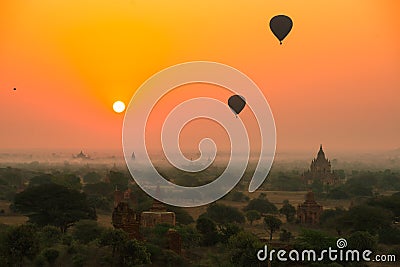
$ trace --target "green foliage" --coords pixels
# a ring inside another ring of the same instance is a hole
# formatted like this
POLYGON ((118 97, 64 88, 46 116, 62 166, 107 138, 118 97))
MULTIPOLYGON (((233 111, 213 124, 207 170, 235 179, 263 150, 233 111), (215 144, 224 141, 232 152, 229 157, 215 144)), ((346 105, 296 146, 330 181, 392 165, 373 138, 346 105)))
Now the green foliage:
POLYGON ((392 245, 396 244, 400 244, 400 229, 395 227, 390 226, 392 227, 387 227, 380 229, 378 233, 379 237, 379 242, 385 244, 392 245))
POLYGON ((282 225, 282 221, 274 216, 270 215, 268 215, 264 217, 264 224, 266 228, 270 235, 270 240, 272 240, 272 237, 273 233, 280 229, 281 225, 282 225))
POLYGON ((248 211, 247 211, 245 215, 247 220, 249 221, 252 226, 253 222, 253 221, 261 219, 261 213, 256 210, 250 210, 248 211))
POLYGON ((185 248, 191 248, 196 247, 200 245, 202 236, 201 235, 196 228, 186 225, 179 225, 181 226, 176 226, 175 228, 180 235, 182 239, 182 246, 185 248))
POLYGON ((49 174, 41 174, 34 177, 29 180, 29 186, 36 186, 40 185, 53 183, 54 177, 53 175, 49 174))
POLYGON ((88 203, 90 207, 94 207, 97 210, 108 211, 108 212, 112 210, 112 203, 110 199, 101 195, 88 195, 87 197, 88 203))
POLYGON ((86 195, 75 190, 69 189, 63 186, 52 184, 46 184, 38 186, 31 187, 20 193, 15 196, 15 202, 14 202, 16 209, 29 216, 29 221, 40 226, 51 225, 58 227, 63 233, 76 222, 82 219, 95 219, 96 215, 94 209, 90 208, 86 199, 86 195))
POLYGON ((44 226, 38 233, 40 242, 43 247, 49 247, 53 246, 61 241, 62 235, 62 234, 59 228, 55 227, 56 226, 46 225, 48 226, 44 226))
POLYGON ((163 250, 162 253, 161 261, 163 264, 163 266, 173 267, 178 266, 185 266, 184 263, 183 258, 179 255, 174 252, 175 251, 169 250, 163 250))
POLYGON ((277 176, 273 176, 270 180, 271 186, 274 190, 291 191, 296 191, 303 190, 305 189, 304 184, 301 180, 297 174, 292 174, 284 173, 280 172, 277 176))
POLYGON ((167 244, 167 240, 166 235, 168 230, 172 228, 173 227, 169 224, 158 224, 151 228, 146 228, 141 231, 147 241, 151 243, 155 244, 161 247, 165 247, 167 244))
POLYGON ((295 217, 296 211, 295 207, 290 204, 289 201, 285 200, 283 205, 281 209, 278 211, 282 214, 285 215, 287 222, 293 222, 295 217))
POLYGON ((101 246, 107 246, 111 247, 114 252, 122 246, 124 242, 125 242, 130 239, 129 238, 128 234, 122 230, 118 229, 107 229, 102 233, 100 237, 99 244, 101 246))
POLYGON ((176 222, 179 224, 187 225, 193 223, 194 223, 194 219, 192 217, 185 209, 178 207, 172 206, 168 206, 166 210, 171 211, 175 213, 176 218, 176 222))
POLYGON ((244 223, 245 219, 243 215, 237 208, 228 206, 221 204, 212 204, 208 206, 207 211, 203 214, 200 216, 205 216, 209 218, 215 222, 220 225, 223 224, 236 222, 237 223, 244 223))
POLYGON ((291 240, 292 238, 293 240, 293 236, 292 233, 286 230, 287 229, 282 229, 282 230, 279 236, 279 240, 283 242, 287 242, 291 240))
POLYGON ((320 225, 321 225, 325 228, 330 229, 334 229, 337 231, 338 235, 341 235, 342 231, 349 228, 348 222, 345 221, 344 218, 347 212, 342 208, 336 207, 338 208, 332 209, 324 210, 321 215, 320 218, 320 225))
POLYGON ((277 213, 278 210, 276 206, 272 203, 267 200, 269 199, 258 198, 256 199, 252 199, 244 209, 245 211, 254 210, 255 210, 261 213, 262 214, 273 214, 277 213))
POLYGON ((110 171, 109 173, 109 177, 110 183, 113 187, 113 188, 117 187, 120 190, 126 190, 127 188, 129 177, 124 174, 124 173, 116 171, 110 171))
POLYGON ((89 195, 98 195, 107 197, 111 197, 115 189, 115 188, 112 184, 103 182, 99 182, 99 183, 90 184, 86 184, 83 189, 84 192, 89 195))
POLYGON ((330 190, 327 196, 328 198, 335 199, 347 199, 351 196, 346 192, 346 188, 345 190, 344 186, 341 186, 334 188, 330 190))
POLYGON ((251 199, 242 192, 240 191, 232 191, 224 197, 224 199, 236 202, 246 202, 250 200, 251 199))
POLYGON ((196 228, 202 235, 202 241, 203 245, 208 246, 213 245, 218 242, 218 234, 216 224, 214 221, 209 218, 205 216, 202 216, 197 219, 196 224, 196 228))
POLYGON ((22 225, 8 228, 6 232, 1 241, 1 252, 2 258, 7 266, 23 266, 26 259, 33 260, 39 251, 39 245, 37 234, 36 227, 29 225, 22 225))
POLYGON ((122 263, 122 266, 136 266, 138 265, 151 263, 150 258, 150 253, 147 252, 147 248, 141 243, 134 239, 133 240, 129 240, 125 243, 121 252, 121 258, 119 262, 122 263))
POLYGON ((400 194, 396 193, 398 194, 394 194, 391 196, 384 196, 376 198, 370 199, 367 203, 368 205, 382 208, 388 210, 392 212, 394 216, 400 216, 400 194))
POLYGON ((72 233, 73 238, 84 244, 86 244, 100 237, 103 231, 104 231, 103 227, 100 227, 96 221, 90 220, 82 220, 78 222, 77 222, 74 227, 72 233))
POLYGON ((228 241, 228 245, 230 249, 230 259, 231 263, 235 266, 259 266, 260 263, 256 256, 258 251, 262 248, 263 245, 256 236, 248 232, 242 231, 237 234, 232 236, 228 241))
POLYGON ((393 214, 389 211, 381 208, 365 205, 359 205, 361 206, 356 206, 350 209, 346 214, 343 219, 346 224, 346 226, 354 231, 367 231, 372 234, 376 234, 379 230, 390 226, 392 222, 393 214))
POLYGON ((317 194, 322 194, 320 193, 324 192, 324 186, 321 180, 314 180, 311 186, 311 190, 317 194))
POLYGON ((358 231, 353 233, 349 236, 347 240, 348 242, 348 247, 352 249, 356 249, 360 251, 368 250, 375 251, 377 247, 377 241, 376 237, 372 236, 369 232, 358 231))
POLYGON ((57 249, 51 248, 45 248, 41 253, 50 265, 51 266, 53 266, 60 253, 59 252, 57 249))
POLYGON ((220 228, 219 240, 223 243, 227 243, 231 236, 233 236, 237 234, 242 231, 243 231, 243 228, 242 228, 237 225, 232 223, 227 223, 229 224, 222 225, 220 228))
POLYGON ((147 251, 146 247, 137 240, 130 240, 128 234, 122 230, 108 229, 102 233, 99 242, 99 246, 109 246, 112 250, 112 263, 117 262, 118 266, 134 266, 139 264, 143 264, 150 263, 150 255, 147 251))
POLYGON ((80 179, 77 175, 68 173, 66 174, 60 174, 53 178, 53 183, 64 186, 70 189, 76 190, 80 190, 82 187, 82 183, 81 185, 80 179))
POLYGON ((332 248, 336 247, 336 238, 333 237, 321 231, 308 229, 303 229, 301 233, 299 235, 297 239, 296 237, 295 247, 299 249, 314 249, 317 251, 322 251, 323 249, 327 249, 328 247, 332 247, 332 248))
POLYGON ((83 181, 86 183, 97 183, 101 181, 101 175, 96 172, 90 172, 86 173, 83 177, 83 181))

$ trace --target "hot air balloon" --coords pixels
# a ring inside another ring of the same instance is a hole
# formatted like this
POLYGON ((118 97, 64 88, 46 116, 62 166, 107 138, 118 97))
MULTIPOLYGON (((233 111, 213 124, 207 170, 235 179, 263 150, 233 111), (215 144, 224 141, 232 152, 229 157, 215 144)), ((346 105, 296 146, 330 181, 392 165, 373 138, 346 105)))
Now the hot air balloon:
POLYGON ((246 104, 245 98, 239 95, 232 95, 228 100, 228 104, 229 106, 236 115, 237 115, 242 111, 246 104))
POLYGON ((280 42, 280 44, 282 44, 282 40, 288 35, 292 28, 293 24, 291 18, 285 15, 277 15, 272 18, 269 25, 271 30, 280 42))

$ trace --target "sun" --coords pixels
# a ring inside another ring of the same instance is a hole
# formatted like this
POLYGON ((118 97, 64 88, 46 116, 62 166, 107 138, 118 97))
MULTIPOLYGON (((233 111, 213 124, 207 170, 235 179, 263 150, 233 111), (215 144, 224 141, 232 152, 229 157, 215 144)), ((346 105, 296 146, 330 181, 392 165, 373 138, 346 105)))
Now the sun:
POLYGON ((114 102, 113 106, 113 110, 117 113, 120 113, 124 111, 125 109, 125 104, 121 101, 118 101, 114 102))

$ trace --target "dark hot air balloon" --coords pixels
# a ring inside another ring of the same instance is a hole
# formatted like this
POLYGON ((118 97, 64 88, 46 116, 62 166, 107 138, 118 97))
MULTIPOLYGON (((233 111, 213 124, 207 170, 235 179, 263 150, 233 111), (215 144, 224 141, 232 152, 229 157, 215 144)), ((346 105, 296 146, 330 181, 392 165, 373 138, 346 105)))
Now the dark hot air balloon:
POLYGON ((282 40, 288 35, 292 28, 293 24, 291 18, 285 15, 277 15, 272 18, 269 25, 271 30, 280 42, 280 44, 282 44, 282 40))
POLYGON ((245 98, 239 95, 232 95, 228 100, 228 104, 229 106, 235 113, 237 115, 242 111, 246 104, 245 98))

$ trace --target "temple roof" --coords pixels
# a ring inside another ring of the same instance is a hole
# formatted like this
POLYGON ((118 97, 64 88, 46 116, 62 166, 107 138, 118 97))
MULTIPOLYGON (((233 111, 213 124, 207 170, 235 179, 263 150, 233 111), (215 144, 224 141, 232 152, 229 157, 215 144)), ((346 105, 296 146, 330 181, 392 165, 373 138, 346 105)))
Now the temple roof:
POLYGON ((320 149, 317 156, 317 160, 319 158, 325 159, 325 154, 322 147, 322 143, 320 146, 320 149))

